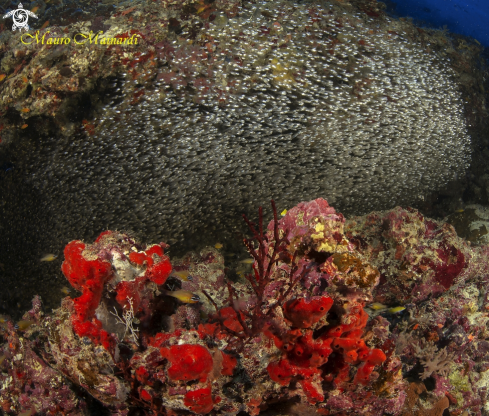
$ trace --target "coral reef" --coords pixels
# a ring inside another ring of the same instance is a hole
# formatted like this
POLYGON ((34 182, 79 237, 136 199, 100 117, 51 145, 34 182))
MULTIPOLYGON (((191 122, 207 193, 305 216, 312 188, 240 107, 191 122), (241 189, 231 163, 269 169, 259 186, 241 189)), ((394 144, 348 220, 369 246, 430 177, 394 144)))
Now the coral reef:
MULTIPOLYGON (((287 1, 196 0, 123 2, 116 9, 106 2, 88 2, 106 9, 100 16, 72 9, 73 1, 66 1, 48 15, 41 4, 36 29, 44 43, 23 44, 17 31, 2 30, 0 38, 0 214, 11 226, 1 229, 9 243, 36 227, 43 239, 33 241, 33 251, 61 252, 64 243, 75 237, 92 242, 100 229, 138 230, 147 241, 165 241, 171 244, 207 239, 226 233, 230 242, 238 215, 280 196, 280 210, 321 194, 348 215, 404 204, 425 203, 426 196, 454 179, 463 180, 471 153, 469 133, 488 120, 483 91, 489 90, 478 58, 481 46, 443 31, 420 29, 409 21, 390 18, 383 12, 383 3, 363 0, 287 1), (74 35, 104 32, 92 43, 75 45, 74 35), (100 45, 101 38, 115 38, 121 41, 137 36, 138 44, 100 45), (72 39, 69 44, 47 44, 47 40, 62 37, 72 39), (46 18, 52 24, 41 29, 46 18)), ((39 293, 47 307, 57 307, 60 298, 36 283, 36 264, 25 265, 23 244, 10 243, 8 250, 0 246, 0 262, 6 265, 5 280, 25 283, 21 289, 27 301, 39 293)), ((0 293, 0 305, 12 309, 20 298, 0 293)), ((485 195, 487 186, 481 182, 477 194, 485 195)), ((457 191, 451 199, 457 201, 463 190, 451 185, 457 191)))
POLYGON ((73 299, 67 296, 58 310, 43 315, 39 297, 34 298, 33 307, 24 317, 30 324, 15 327, 10 320, 0 327, 0 334, 4 341, 0 351, 0 403, 5 414, 88 414, 88 397, 94 397, 114 414, 125 415, 141 412, 155 415, 204 414, 225 415, 292 414, 398 416, 427 414, 441 416, 447 408, 451 415, 488 415, 489 352, 489 284, 489 246, 472 247, 457 236, 452 226, 425 218, 414 210, 397 209, 346 219, 321 198, 292 207, 280 220, 272 200, 273 220, 265 227, 261 207, 256 223, 244 216, 252 236, 243 240, 252 260, 251 273, 230 276, 220 251, 209 247, 170 262, 164 243, 145 246, 124 233, 104 231, 92 245, 75 240, 66 245, 62 272, 80 295, 73 299), (373 301, 385 303, 385 309, 371 308, 373 301))

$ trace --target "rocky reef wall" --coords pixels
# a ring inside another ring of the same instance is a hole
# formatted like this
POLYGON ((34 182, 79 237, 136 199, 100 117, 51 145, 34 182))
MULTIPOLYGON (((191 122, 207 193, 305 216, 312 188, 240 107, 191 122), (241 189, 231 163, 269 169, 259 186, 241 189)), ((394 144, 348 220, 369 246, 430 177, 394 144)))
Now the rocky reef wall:
MULTIPOLYGON (((150 240, 191 245, 235 231, 240 213, 250 212, 273 197, 281 209, 323 194, 344 212, 358 214, 402 204, 414 204, 455 178, 463 178, 470 160, 471 146, 468 131, 485 112, 475 68, 476 46, 452 40, 443 32, 419 30, 409 22, 387 18, 378 2, 242 2, 239 1, 143 3, 119 9, 108 18, 75 21, 66 26, 44 27, 27 45, 9 31, 2 32, 2 73, 0 107, 2 114, 0 180, 3 241, 0 258, 9 280, 21 281, 20 292, 33 294, 37 283, 28 278, 39 273, 38 263, 24 257, 25 250, 40 258, 41 251, 58 252, 71 238, 95 238, 99 229, 130 229, 150 240), (49 39, 72 39, 69 44, 47 44, 49 39), (13 278, 19 270, 26 270, 23 279, 13 278), (115 44, 107 45, 101 39, 115 39, 115 44), (86 42, 76 46, 74 38, 86 42), (137 37, 137 44, 126 44, 137 37)), ((42 293, 48 302, 52 293, 42 293)))

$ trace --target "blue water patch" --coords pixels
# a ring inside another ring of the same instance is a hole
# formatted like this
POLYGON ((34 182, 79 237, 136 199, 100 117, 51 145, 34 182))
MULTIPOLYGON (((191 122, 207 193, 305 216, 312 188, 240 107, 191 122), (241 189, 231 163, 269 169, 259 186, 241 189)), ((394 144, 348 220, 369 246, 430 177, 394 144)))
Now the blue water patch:
POLYGON ((418 25, 438 28, 442 28, 445 24, 449 31, 467 36, 473 37, 485 47, 489 47, 489 0, 391 0, 385 2, 388 6, 388 11, 399 17, 412 17, 418 25))

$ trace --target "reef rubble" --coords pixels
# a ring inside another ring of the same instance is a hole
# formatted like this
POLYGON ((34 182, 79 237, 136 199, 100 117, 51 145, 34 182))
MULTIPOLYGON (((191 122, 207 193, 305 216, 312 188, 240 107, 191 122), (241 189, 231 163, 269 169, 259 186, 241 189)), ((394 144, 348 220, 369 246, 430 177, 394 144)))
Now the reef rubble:
POLYGON ((331 415, 440 415, 488 415, 489 352, 489 246, 475 246, 458 237, 452 225, 425 218, 416 210, 399 208, 346 219, 322 198, 298 204, 279 219, 273 202, 274 219, 265 228, 261 208, 257 223, 245 218, 253 236, 243 239, 253 261, 249 274, 231 276, 221 253, 211 246, 170 261, 165 243, 145 245, 120 232, 104 231, 92 245, 75 240, 66 245, 62 272, 81 296, 64 298, 60 307, 51 313, 43 312, 39 296, 19 326, 8 320, 0 325, 0 407, 6 415, 64 414, 69 415, 88 415, 91 397, 115 415, 143 414, 152 415, 209 414, 213 415, 304 414, 331 415))

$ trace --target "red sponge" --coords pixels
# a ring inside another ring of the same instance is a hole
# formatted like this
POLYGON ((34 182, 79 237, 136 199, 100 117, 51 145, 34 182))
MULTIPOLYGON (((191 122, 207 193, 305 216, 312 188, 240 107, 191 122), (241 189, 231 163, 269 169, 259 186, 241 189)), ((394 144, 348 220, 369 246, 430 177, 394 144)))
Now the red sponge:
POLYGON ((184 398, 184 404, 193 412, 199 414, 206 414, 210 412, 213 408, 213 402, 210 388, 202 388, 197 390, 187 392, 184 398))
POLYGON ((168 370, 168 375, 170 379, 175 380, 187 381, 192 380, 199 380, 205 383, 208 373, 212 370, 213 364, 213 360, 211 355, 205 347, 197 345, 182 344, 184 345, 174 345, 169 348, 161 348, 160 351, 163 357, 167 358, 170 361, 171 365, 168 370))
POLYGON ((327 296, 323 296, 319 297, 315 297, 310 300, 303 299, 303 298, 291 300, 285 303, 284 308, 284 314, 288 321, 290 321, 292 325, 298 328, 308 328, 319 321, 323 317, 324 317, 333 304, 333 300, 327 296))
POLYGON ((105 331, 101 329, 102 325, 101 322, 94 318, 96 309, 100 301, 105 283, 112 277, 112 272, 110 263, 99 259, 90 261, 84 258, 83 253, 86 245, 80 241, 72 241, 64 249, 65 260, 62 265, 62 271, 72 286, 76 289, 82 292, 81 296, 73 300, 75 311, 71 318, 74 331, 79 337, 88 336, 95 344, 102 344, 108 351, 113 351, 115 344, 115 340, 105 331))

